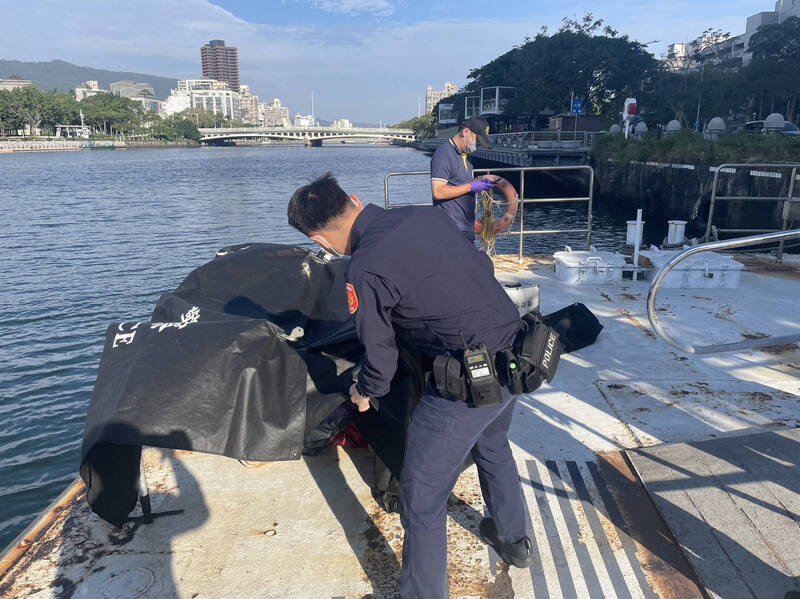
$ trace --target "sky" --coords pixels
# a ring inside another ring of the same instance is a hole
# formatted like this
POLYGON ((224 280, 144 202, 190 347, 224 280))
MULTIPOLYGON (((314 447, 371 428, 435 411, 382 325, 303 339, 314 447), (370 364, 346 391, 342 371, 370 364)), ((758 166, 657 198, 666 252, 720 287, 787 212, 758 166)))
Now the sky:
POLYGON ((394 123, 416 116, 428 85, 441 90, 446 80, 465 85, 470 70, 484 65, 545 27, 557 28, 564 17, 581 17, 589 11, 622 33, 645 44, 659 58, 669 43, 693 39, 708 27, 736 34, 743 32, 748 15, 775 9, 770 0, 688 0, 623 2, 619 0, 558 2, 550 0, 497 0, 493 2, 470 0, 149 0, 122 1, 108 0, 0 0, 0 21, 3 31, 0 58, 27 61, 62 60, 89 67, 138 72, 184 79, 201 77, 199 47, 215 38, 239 49, 240 79, 262 100, 281 99, 294 113, 310 114, 313 89, 316 118, 331 120, 345 118, 364 123, 394 123))

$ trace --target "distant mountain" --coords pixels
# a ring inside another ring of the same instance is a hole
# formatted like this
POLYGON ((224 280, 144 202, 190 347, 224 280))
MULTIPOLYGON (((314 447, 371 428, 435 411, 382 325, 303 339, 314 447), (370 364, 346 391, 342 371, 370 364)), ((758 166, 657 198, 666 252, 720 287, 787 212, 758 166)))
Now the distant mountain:
POLYGON ((59 60, 44 62, 29 62, 0 59, 0 78, 16 75, 24 79, 31 80, 35 86, 45 91, 55 89, 60 92, 68 92, 86 80, 97 80, 101 89, 108 90, 111 83, 122 80, 130 80, 147 83, 153 87, 157 98, 165 98, 170 95, 170 90, 177 87, 177 79, 168 78, 138 73, 106 70, 80 66, 67 62, 59 60))

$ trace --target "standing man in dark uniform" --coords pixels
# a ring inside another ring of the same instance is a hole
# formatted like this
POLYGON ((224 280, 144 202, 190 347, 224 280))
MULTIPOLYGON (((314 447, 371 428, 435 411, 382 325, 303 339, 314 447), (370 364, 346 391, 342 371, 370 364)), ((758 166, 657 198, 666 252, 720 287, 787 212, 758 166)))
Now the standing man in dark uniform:
POLYGON ((513 211, 508 211, 495 224, 495 231, 501 231, 510 225, 516 212, 516 192, 511 184, 496 175, 489 175, 477 180, 473 179, 473 166, 467 156, 479 147, 490 148, 488 121, 480 117, 472 117, 461 124, 457 133, 438 148, 433 155, 430 163, 433 204, 448 214, 467 239, 473 242, 475 229, 475 194, 488 190, 497 185, 509 202, 513 202, 513 211))
MULTIPOLYGON (((387 211, 374 205, 363 205, 355 195, 348 196, 329 173, 296 191, 288 205, 288 222, 331 253, 351 256, 347 287, 349 305, 365 355, 358 379, 349 392, 360 412, 369 409, 371 399, 387 395, 398 361, 396 335, 402 336, 431 358, 463 355, 465 342, 470 348, 482 343, 491 355, 511 347, 520 326, 518 311, 494 276, 492 262, 459 232, 444 211, 431 207, 408 207, 387 211)), ((433 599, 447 597, 447 500, 470 452, 478 468, 482 492, 491 516, 480 523, 481 534, 507 562, 522 568, 531 564, 531 543, 526 532, 526 513, 518 474, 507 436, 516 399, 505 387, 498 387, 497 403, 476 407, 473 400, 459 401, 444 398, 430 383, 412 414, 400 482, 400 514, 405 533, 400 592, 405 599, 433 599)))

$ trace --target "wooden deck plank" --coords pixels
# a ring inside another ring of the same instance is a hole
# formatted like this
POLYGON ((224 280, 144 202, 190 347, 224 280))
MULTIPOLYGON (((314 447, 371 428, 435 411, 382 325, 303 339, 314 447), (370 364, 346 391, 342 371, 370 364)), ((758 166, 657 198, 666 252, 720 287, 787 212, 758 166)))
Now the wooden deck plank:
POLYGON ((789 431, 774 431, 699 442, 663 445, 630 452, 630 458, 641 478, 710 594, 726 598, 783 596, 786 591, 797 589, 800 530, 794 510, 800 500, 800 480, 791 466, 800 454, 800 429, 789 431))

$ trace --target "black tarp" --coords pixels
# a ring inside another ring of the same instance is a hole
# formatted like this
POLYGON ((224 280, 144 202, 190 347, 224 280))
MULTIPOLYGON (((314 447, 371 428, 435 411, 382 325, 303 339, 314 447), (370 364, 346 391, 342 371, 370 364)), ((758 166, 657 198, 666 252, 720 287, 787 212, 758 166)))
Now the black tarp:
MULTIPOLYGON (((253 461, 299 459, 305 437, 344 401, 354 368, 362 354, 344 292, 347 260, 325 261, 303 248, 268 244, 254 244, 222 249, 212 261, 192 271, 175 291, 162 295, 148 323, 123 323, 109 327, 84 432, 80 472, 88 488, 87 499, 95 512, 112 523, 121 524, 136 504, 141 445, 200 451, 253 461)), ((420 395, 422 380, 413 353, 405 352, 392 392, 402 406, 393 406, 388 426, 403 426, 410 397, 420 395)), ((361 416, 365 425, 375 424, 375 414, 361 416)), ((398 458, 386 456, 387 464, 398 458)))
MULTIPOLYGON (((342 404, 363 351, 357 339, 345 292, 347 260, 326 261, 299 247, 268 244, 251 244, 222 249, 212 261, 192 271, 176 290, 161 296, 148 323, 120 323, 109 327, 84 431, 80 473, 87 486, 87 500, 96 514, 117 525, 125 521, 137 502, 141 446, 184 449, 255 461, 299 459, 305 441, 326 418, 342 404)), ((387 469, 398 477, 402 462, 408 417, 426 382, 417 352, 399 339, 399 364, 389 394, 379 400, 379 409, 354 415, 355 422, 387 469)), ((575 335, 580 347, 592 342, 602 327, 587 310, 572 306, 546 317, 566 338, 575 335)))

